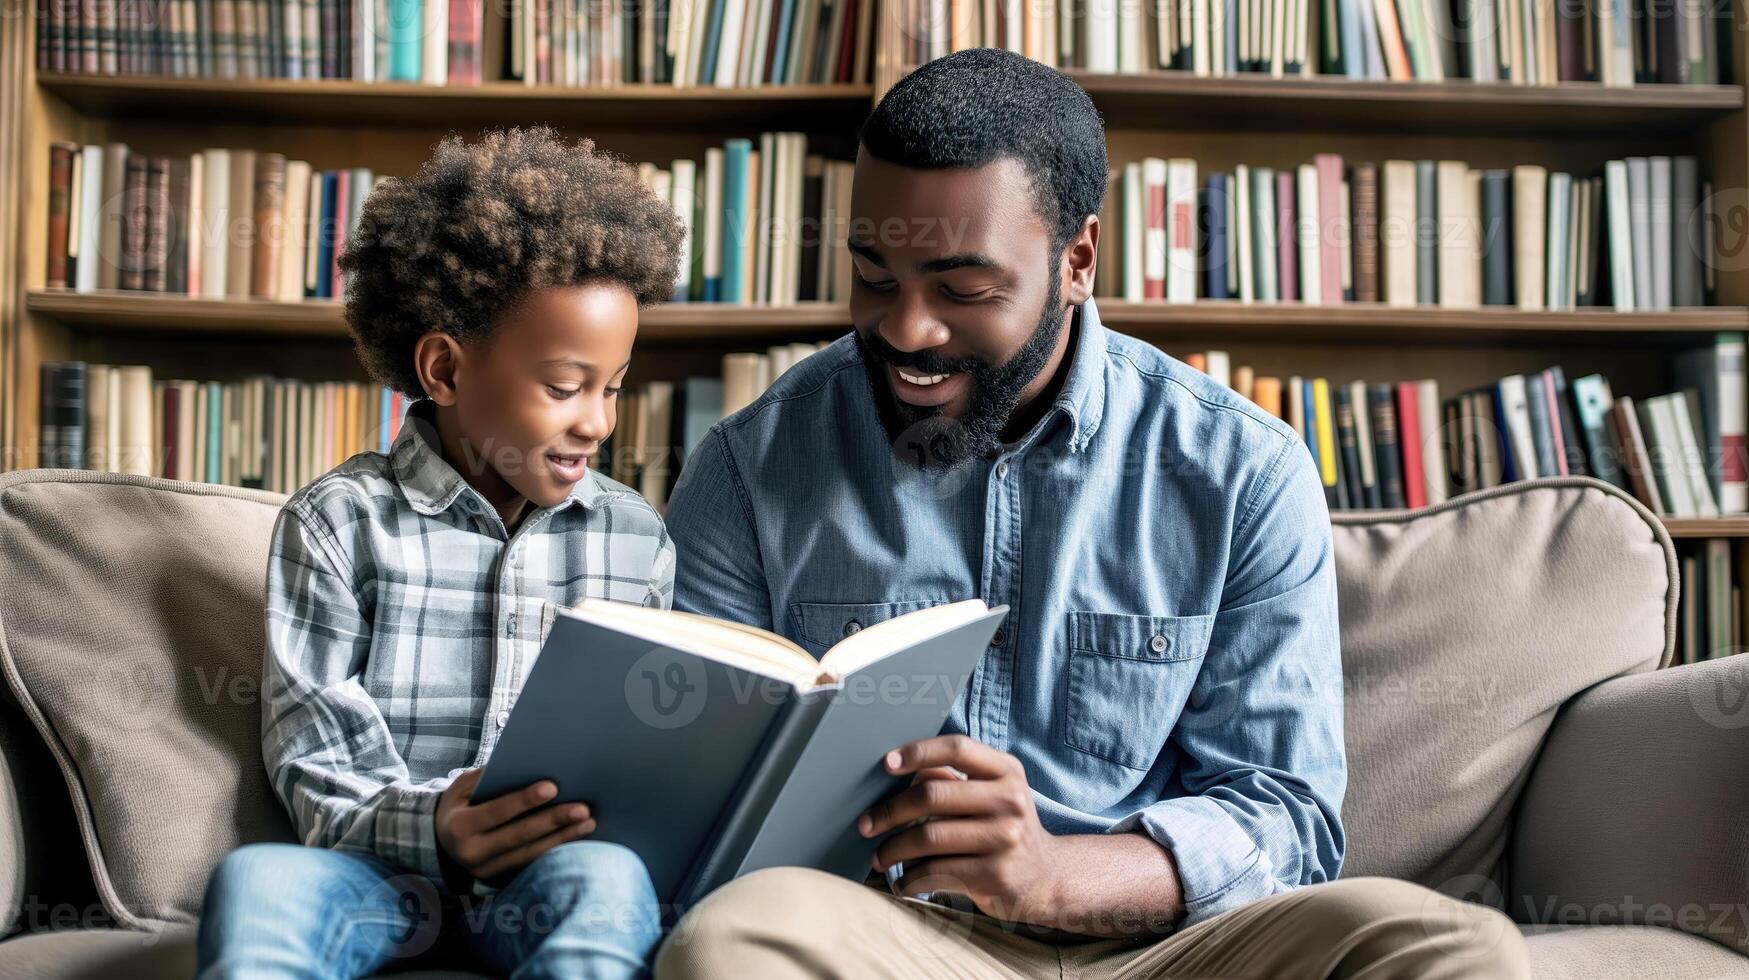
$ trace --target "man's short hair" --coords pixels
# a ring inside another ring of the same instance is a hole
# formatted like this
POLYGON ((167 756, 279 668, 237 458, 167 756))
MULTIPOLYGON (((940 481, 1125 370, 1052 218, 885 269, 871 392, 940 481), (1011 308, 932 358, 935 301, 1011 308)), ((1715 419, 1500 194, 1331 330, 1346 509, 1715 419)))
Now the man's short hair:
POLYGON ((1033 183, 1038 212, 1051 232, 1053 254, 1065 246, 1088 216, 1099 212, 1107 185, 1108 171, 1103 121, 1086 93, 1065 75, 1045 65, 1004 49, 981 48, 962 51, 924 64, 891 87, 862 126, 858 137, 866 153, 887 162, 916 169, 977 168, 1007 157, 1019 162, 1033 183))

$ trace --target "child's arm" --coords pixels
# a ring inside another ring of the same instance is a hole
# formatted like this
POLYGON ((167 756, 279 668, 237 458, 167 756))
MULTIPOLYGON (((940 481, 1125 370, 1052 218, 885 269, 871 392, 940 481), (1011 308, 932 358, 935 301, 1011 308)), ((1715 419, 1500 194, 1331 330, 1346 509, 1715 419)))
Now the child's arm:
POLYGON ((378 707, 361 683, 372 645, 372 620, 361 608, 348 573, 350 562, 322 517, 306 506, 288 507, 275 523, 267 570, 266 647, 262 699, 262 748, 268 774, 301 839, 308 845, 371 852, 395 864, 435 877, 441 876, 433 816, 448 778, 413 783, 378 707))
POLYGON ((675 576, 675 545, 664 528, 661 533, 658 551, 653 566, 648 595, 644 603, 647 608, 671 609, 673 601, 675 576))

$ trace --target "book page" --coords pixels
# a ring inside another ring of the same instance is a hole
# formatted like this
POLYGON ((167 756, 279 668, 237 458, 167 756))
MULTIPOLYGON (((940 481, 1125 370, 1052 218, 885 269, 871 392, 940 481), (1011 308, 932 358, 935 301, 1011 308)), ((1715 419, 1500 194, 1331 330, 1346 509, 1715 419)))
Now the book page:
POLYGON ((811 687, 822 681, 820 667, 811 655, 785 638, 756 628, 679 611, 655 609, 599 599, 589 599, 565 612, 632 635, 765 676, 786 680, 800 688, 811 687))
POLYGON ((981 600, 973 599, 922 609, 866 628, 834 645, 821 659, 820 663, 834 678, 843 678, 887 656, 984 615, 989 610, 981 600))

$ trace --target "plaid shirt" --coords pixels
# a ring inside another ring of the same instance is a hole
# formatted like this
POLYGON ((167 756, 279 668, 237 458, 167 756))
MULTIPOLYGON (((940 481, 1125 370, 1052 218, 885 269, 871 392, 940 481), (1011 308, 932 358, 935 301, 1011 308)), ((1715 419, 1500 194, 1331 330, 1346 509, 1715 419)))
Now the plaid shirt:
POLYGON ((291 496, 275 524, 268 565, 262 723, 263 754, 271 782, 306 845, 370 852, 405 868, 441 879, 433 816, 442 790, 463 770, 486 762, 558 608, 596 597, 667 608, 671 603, 675 553, 659 515, 635 492, 590 470, 559 505, 530 511, 512 535, 494 510, 440 454, 430 401, 412 404, 390 453, 358 453, 291 496))

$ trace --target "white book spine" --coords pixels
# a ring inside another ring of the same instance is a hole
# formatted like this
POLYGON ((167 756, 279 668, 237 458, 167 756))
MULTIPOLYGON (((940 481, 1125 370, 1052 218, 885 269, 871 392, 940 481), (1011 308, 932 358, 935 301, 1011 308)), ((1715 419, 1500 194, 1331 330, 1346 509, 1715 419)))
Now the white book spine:
POLYGON ((99 144, 82 147, 80 201, 79 248, 80 260, 77 267, 75 288, 77 292, 88 293, 96 290, 100 231, 99 215, 101 203, 103 175, 103 148, 99 144))
POLYGON ((1316 167, 1311 164, 1301 164, 1297 171, 1297 223, 1299 270, 1299 294, 1304 304, 1321 305, 1321 251, 1318 238, 1322 232, 1320 217, 1316 167))
POLYGON ((1175 303, 1193 303, 1197 296, 1197 275, 1200 231, 1196 220, 1198 172, 1195 160, 1180 158, 1169 161, 1167 189, 1167 224, 1168 236, 1167 301, 1175 303))
POLYGON ((1605 164, 1605 222, 1609 248, 1611 288, 1614 308, 1622 313, 1636 310, 1629 208, 1628 176, 1625 160, 1611 160, 1605 164))
POLYGON ((203 152, 204 187, 202 241, 202 268, 201 295, 206 298, 224 298, 226 289, 230 218, 230 155, 226 149, 210 149, 203 152))

